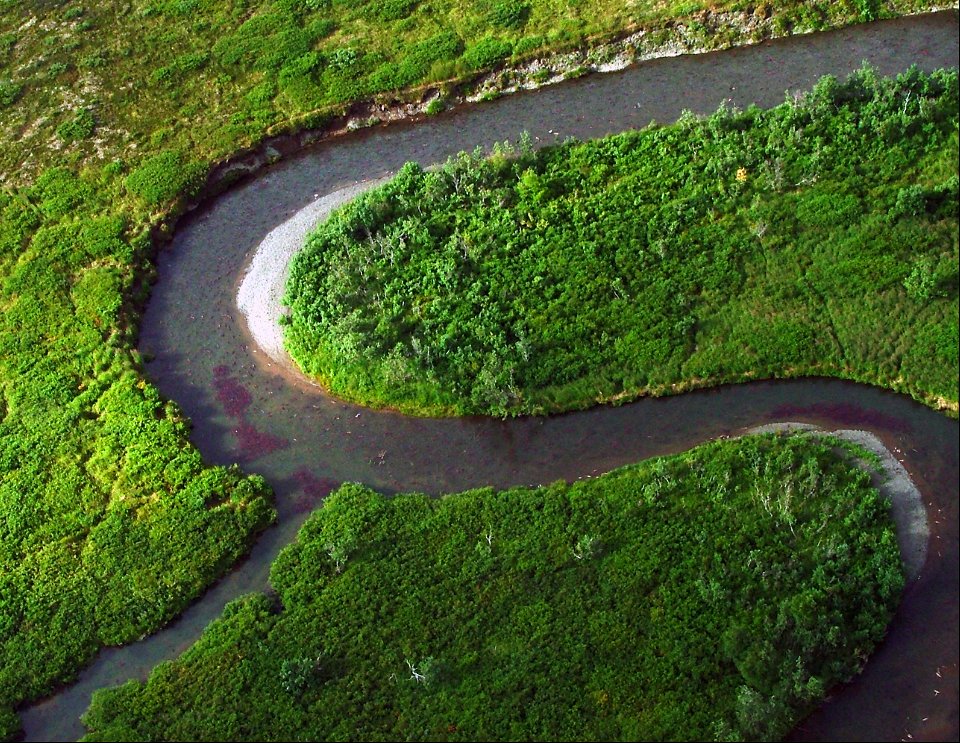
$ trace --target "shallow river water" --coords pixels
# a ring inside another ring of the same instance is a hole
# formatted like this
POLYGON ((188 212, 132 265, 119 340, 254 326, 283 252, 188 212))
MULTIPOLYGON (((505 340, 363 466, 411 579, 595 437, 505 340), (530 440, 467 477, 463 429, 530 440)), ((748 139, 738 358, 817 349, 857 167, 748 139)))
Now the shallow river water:
POLYGON ((840 691, 792 735, 799 740, 933 740, 958 740, 958 709, 958 424, 904 397, 865 386, 822 379, 752 383, 564 415, 504 421, 484 418, 419 419, 372 411, 333 400, 268 359, 253 346, 235 304, 236 287, 254 248, 271 229, 324 193, 397 170, 407 159, 430 165, 454 153, 529 133, 536 144, 596 136, 674 119, 685 109, 708 114, 728 99, 737 106, 778 104, 788 91, 808 88, 823 74, 845 75, 867 60, 883 74, 901 71, 914 62, 926 69, 957 65, 957 12, 949 12, 795 38, 732 51, 666 59, 465 108, 437 118, 367 130, 315 146, 241 183, 181 221, 174 240, 158 259, 159 278, 143 320, 140 347, 149 359, 146 372, 164 395, 176 401, 194 422, 193 441, 209 462, 241 464, 245 470, 262 474, 275 490, 279 522, 260 539, 249 557, 173 624, 150 638, 124 648, 103 650, 75 684, 23 711, 27 740, 74 740, 84 732, 78 720, 95 688, 146 676, 153 664, 183 652, 232 597, 266 588, 269 564, 327 492, 342 481, 360 481, 387 492, 417 490, 433 494, 481 485, 508 486, 591 476, 649 456, 680 451, 708 439, 772 421, 799 420, 827 426, 870 429, 898 454, 924 495, 932 530, 928 559, 919 579, 908 587, 887 639, 855 682, 840 691))

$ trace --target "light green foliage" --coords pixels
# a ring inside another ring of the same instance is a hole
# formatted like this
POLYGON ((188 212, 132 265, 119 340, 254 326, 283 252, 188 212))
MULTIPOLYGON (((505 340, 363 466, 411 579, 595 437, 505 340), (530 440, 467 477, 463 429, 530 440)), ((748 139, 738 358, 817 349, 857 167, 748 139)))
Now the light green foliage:
MULTIPOLYGON (((155 130, 178 124, 166 148, 188 153, 191 160, 214 162, 260 140, 265 134, 305 125, 341 111, 343 104, 411 86, 465 77, 541 49, 546 53, 609 38, 644 25, 649 40, 669 41, 673 21, 680 20, 699 46, 716 48, 755 39, 751 27, 769 11, 779 32, 835 27, 871 17, 884 17, 933 6, 930 0, 895 0, 838 3, 825 0, 789 0, 749 6, 735 0, 677 0, 628 4, 611 0, 587 0, 571 5, 538 0, 270 0, 256 3, 215 0, 181 2, 101 0, 83 5, 0 3, 0 138, 21 141, 22 146, 0 151, 0 165, 9 180, 22 184, 59 161, 56 136, 62 113, 78 107, 97 112, 97 142, 76 138, 70 152, 83 163, 98 163, 100 150, 129 154, 128 145, 149 143, 155 130), (434 59, 424 59, 425 44, 442 33, 456 38, 455 52, 435 50, 434 59), (346 71, 333 62, 340 48, 355 49, 357 61, 346 71), (250 104, 246 93, 264 83, 274 91, 268 100, 250 104), (716 16, 704 16, 703 10, 734 13, 735 25, 714 27, 716 16), (305 70, 297 62, 312 52, 318 61, 305 70)), ((156 154, 157 146, 140 151, 145 157, 156 154)))
POLYGON ((74 675, 101 646, 129 642, 164 625, 245 552, 255 534, 272 520, 265 482, 224 468, 207 469, 187 440, 188 423, 141 378, 128 323, 132 279, 144 260, 143 243, 130 236, 124 219, 111 213, 92 180, 62 168, 48 170, 29 190, 0 194, 0 437, 0 735, 6 737, 18 729, 12 706, 43 694, 74 675))
POLYGON ((651 461, 590 480, 535 489, 479 490, 433 499, 409 494, 387 499, 359 485, 345 485, 325 501, 271 568, 276 603, 261 594, 236 600, 181 659, 158 666, 147 681, 96 693, 85 718, 90 740, 266 739, 271 740, 711 740, 718 729, 735 739, 773 740, 783 735, 837 683, 852 676, 884 632, 903 585, 899 554, 885 504, 862 472, 840 462, 825 443, 799 437, 760 437, 710 444, 681 455, 651 461), (349 559, 339 568, 328 547, 338 539, 349 545, 349 559))
POLYGON ((361 197, 318 228, 293 263, 287 298, 294 312, 286 330, 288 348, 301 367, 344 398, 421 413, 490 413, 502 415, 550 411, 728 381, 807 374, 832 375, 890 386, 931 402, 957 403, 958 365, 948 339, 956 336, 958 311, 957 176, 957 74, 910 71, 896 80, 878 79, 865 68, 843 83, 826 77, 810 93, 770 111, 722 109, 702 121, 688 115, 674 125, 531 153, 502 148, 489 159, 463 153, 431 173, 409 163, 389 184, 361 197))

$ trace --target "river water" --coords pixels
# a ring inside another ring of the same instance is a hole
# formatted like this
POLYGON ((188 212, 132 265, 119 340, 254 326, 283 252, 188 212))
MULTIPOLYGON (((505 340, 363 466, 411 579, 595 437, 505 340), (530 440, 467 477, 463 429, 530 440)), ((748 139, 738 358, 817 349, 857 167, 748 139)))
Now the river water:
POLYGON ((74 740, 84 732, 78 720, 94 689, 145 676, 156 663, 182 653, 231 598, 266 587, 270 563, 326 493, 342 481, 359 481, 386 492, 415 490, 434 494, 483 485, 526 485, 591 476, 650 456, 681 451, 712 437, 735 434, 757 424, 786 420, 871 430, 895 450, 924 494, 932 529, 928 559, 919 579, 910 585, 886 640, 861 674, 793 733, 797 740, 901 740, 957 740, 958 736, 958 484, 958 424, 906 398, 861 385, 818 379, 752 383, 558 416, 504 421, 486 418, 420 419, 373 411, 336 401, 256 351, 235 305, 235 290, 253 250, 268 232, 322 194, 394 171, 410 159, 427 166, 461 150, 519 138, 524 130, 540 145, 573 137, 584 139, 674 119, 685 109, 707 114, 728 100, 739 107, 776 105, 790 91, 809 88, 822 74, 846 75, 866 60, 883 74, 897 73, 914 62, 925 69, 957 65, 957 12, 948 12, 794 38, 731 51, 651 61, 620 72, 597 75, 463 109, 436 118, 366 130, 312 147, 235 187, 181 221, 173 241, 158 259, 159 278, 143 319, 140 344, 150 379, 194 421, 192 440, 210 463, 240 463, 246 471, 262 474, 275 490, 279 521, 259 541, 248 558, 170 626, 139 644, 103 650, 75 684, 22 712, 27 740, 74 740))

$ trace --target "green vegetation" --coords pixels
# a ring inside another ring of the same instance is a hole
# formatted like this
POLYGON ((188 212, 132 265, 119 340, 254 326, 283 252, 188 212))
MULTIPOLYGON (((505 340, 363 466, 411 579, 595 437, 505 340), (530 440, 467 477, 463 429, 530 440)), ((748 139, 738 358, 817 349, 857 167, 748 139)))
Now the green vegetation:
POLYGON ((301 367, 343 398, 418 413, 540 413, 745 379, 817 374, 866 381, 911 393, 921 400, 956 410, 958 382, 957 72, 908 72, 893 81, 863 69, 842 83, 826 77, 812 91, 769 111, 722 109, 703 121, 687 115, 677 124, 537 152, 503 146, 489 159, 463 153, 431 173, 409 163, 390 183, 348 205, 315 232, 294 262, 286 301, 293 307, 286 345, 301 367))
POLYGON ((149 245, 144 235, 132 235, 122 216, 109 207, 119 183, 77 176, 64 167, 47 170, 32 187, 0 194, 0 579, 0 734, 7 735, 19 726, 10 708, 18 702, 39 696, 69 677, 102 646, 133 641, 170 620, 247 550, 255 534, 273 519, 261 478, 243 478, 237 470, 207 469, 187 439, 188 425, 173 403, 164 403, 140 375, 140 360, 133 348, 131 300, 141 300, 149 245))
POLYGON ((0 183, 22 185, 47 167, 68 162, 98 167, 115 157, 134 163, 163 149, 191 153, 194 160, 213 162, 261 140, 265 133, 318 125, 353 101, 384 95, 387 100, 406 87, 455 81, 502 62, 582 47, 645 27, 644 51, 669 42, 681 26, 686 38, 705 48, 716 48, 794 31, 817 30, 934 7, 932 0, 842 0, 786 0, 748 4, 735 0, 674 0, 626 4, 612 0, 559 3, 542 0, 288 0, 112 0, 27 3, 0 1, 0 137, 19 146, 0 149, 0 183), (90 110, 99 126, 92 137, 71 138, 66 149, 56 130, 81 110, 90 110))
POLYGON ((126 189, 140 197, 149 204, 154 206, 168 203, 178 196, 193 196, 201 185, 207 168, 201 163, 185 163, 179 152, 164 151, 146 160, 125 179, 126 189))
POLYGON ((84 720, 91 732, 85 740, 723 740, 780 738, 838 682, 857 673, 866 654, 883 635, 904 583, 885 501, 869 485, 869 476, 834 456, 829 441, 768 436, 713 443, 682 454, 621 469, 596 479, 529 489, 471 491, 435 500, 416 494, 386 499, 358 485, 346 485, 329 497, 270 571, 276 597, 254 594, 233 602, 180 659, 157 666, 148 681, 97 692, 84 720))
MULTIPOLYGON (((638 7, 597 0, 571 7, 542 2, 355 2, 351 0, 111 0, 26 3, 0 0, 0 141, 13 144, 0 148, 0 548, 0 739, 16 733, 15 708, 66 681, 104 644, 127 642, 157 629, 234 562, 271 518, 264 483, 233 470, 206 469, 187 439, 188 422, 145 381, 134 344, 138 315, 153 273, 150 234, 161 236, 202 184, 211 165, 261 141, 266 135, 321 124, 353 101, 404 86, 466 75, 484 50, 512 48, 510 59, 567 47, 644 23, 662 43, 671 32, 664 20, 698 13, 707 2, 645 3, 638 7)), ((840 25, 865 17, 855 2, 792 0, 778 4, 764 33, 840 25)), ((747 37, 730 31, 712 37, 708 26, 691 27, 693 36, 718 47, 747 37)), ((926 0, 880 3, 879 16, 933 5, 926 0)), ((950 349, 949 329, 922 336, 928 347, 950 349)), ((914 283, 921 294, 929 282, 921 265, 914 283)), ((718 10, 740 7, 731 0, 708 5, 718 10)), ((757 5, 755 19, 769 8, 757 5)))

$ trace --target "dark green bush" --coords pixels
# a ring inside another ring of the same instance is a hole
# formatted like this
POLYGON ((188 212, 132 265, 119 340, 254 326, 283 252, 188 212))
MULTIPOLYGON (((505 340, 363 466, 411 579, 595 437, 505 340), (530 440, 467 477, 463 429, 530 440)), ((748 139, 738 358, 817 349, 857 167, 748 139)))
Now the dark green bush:
POLYGON ((408 17, 420 0, 371 0, 364 7, 364 16, 374 20, 385 22, 395 21, 408 17))
POLYGON ((63 140, 67 142, 85 139, 89 137, 94 131, 96 124, 92 112, 87 109, 84 109, 77 112, 68 120, 60 124, 57 128, 57 135, 63 140))
POLYGON ((498 0, 487 16, 488 25, 506 29, 518 29, 525 25, 529 17, 531 9, 530 3, 523 0, 498 0))
POLYGON ((468 48, 464 54, 464 60, 472 70, 478 70, 490 68, 510 56, 512 49, 511 42, 491 37, 486 37, 468 48))
POLYGON ((179 152, 165 151, 149 158, 127 176, 125 183, 128 190, 153 206, 167 203, 178 197, 188 197, 194 194, 202 184, 206 168, 205 164, 186 161, 179 152))
POLYGON ((319 17, 311 20, 306 27, 306 32, 309 37, 315 41, 325 38, 333 33, 337 28, 336 22, 331 19, 319 17))
POLYGON ((455 32, 442 32, 423 41, 410 46, 407 51, 406 59, 415 64, 428 66, 435 61, 456 59, 464 50, 463 40, 455 32))
POLYGON ((317 52, 311 51, 294 60, 287 63, 281 68, 278 78, 281 84, 292 79, 309 75, 322 64, 322 58, 317 52))
POLYGON ((516 56, 522 56, 546 46, 546 39, 541 36, 529 36, 521 39, 513 46, 513 54, 516 56))
POLYGON ((4 80, 0 79, 0 107, 12 105, 20 96, 24 87, 20 84, 8 79, 4 80))
POLYGON ((39 209, 48 218, 57 219, 66 217, 79 211, 94 201, 94 191, 91 185, 83 181, 73 172, 66 168, 53 168, 43 173, 28 193, 35 199, 39 209))
POLYGON ((233 33, 220 39, 213 47, 213 55, 225 65, 273 71, 279 70, 283 65, 309 52, 314 38, 308 30, 304 29, 295 15, 275 9, 257 13, 233 33))

